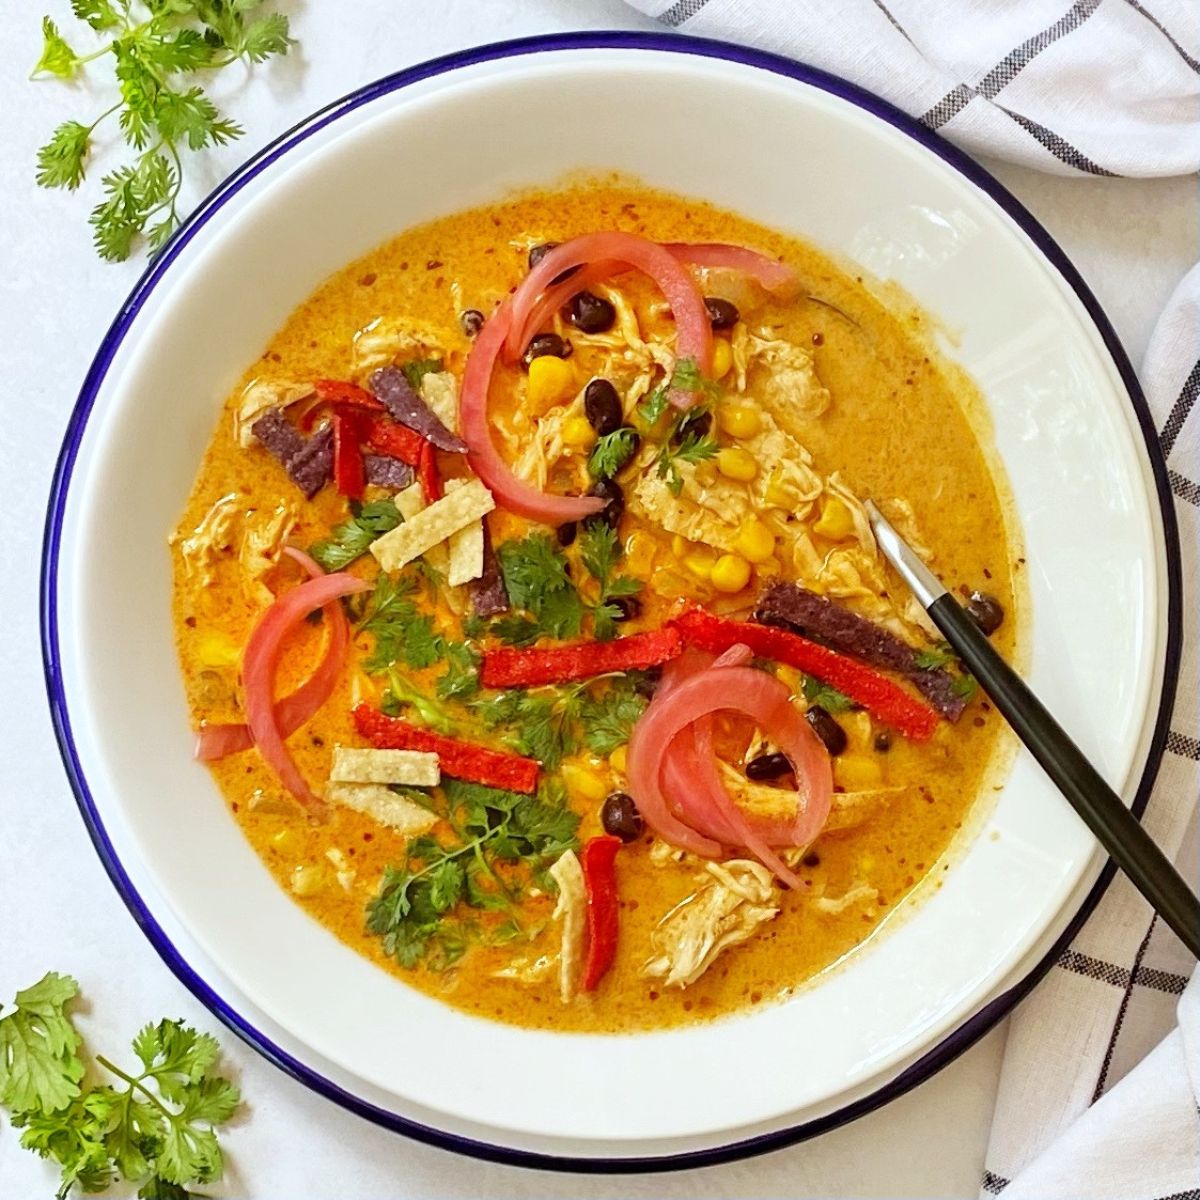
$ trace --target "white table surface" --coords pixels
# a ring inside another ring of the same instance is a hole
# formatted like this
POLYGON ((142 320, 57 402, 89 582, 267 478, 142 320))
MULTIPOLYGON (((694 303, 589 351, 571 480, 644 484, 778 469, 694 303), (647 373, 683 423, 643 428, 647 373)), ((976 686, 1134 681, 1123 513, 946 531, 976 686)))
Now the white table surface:
MULTIPOLYGON (((78 196, 41 191, 33 185, 34 150, 60 120, 101 110, 85 86, 31 85, 24 76, 38 54, 40 6, 7 2, 0 13, 0 111, 6 119, 0 158, 0 382, 3 393, 0 548, 0 727, 0 992, 4 1000, 51 968, 77 975, 86 997, 80 1022, 90 1044, 114 1055, 146 1020, 179 1015, 220 1035, 248 1103, 224 1139, 229 1161, 222 1196, 360 1199, 370 1197, 797 1197, 970 1196, 977 1190, 1004 1038, 1002 1027, 924 1086, 870 1117, 803 1145, 741 1164, 665 1176, 612 1179, 549 1175, 482 1164, 408 1142, 338 1109, 275 1070, 227 1032, 176 982, 132 923, 92 851, 59 763, 46 708, 38 646, 36 586, 45 499, 61 435, 91 354, 143 264, 102 265, 91 250, 85 216, 95 193, 94 181, 78 196)), ((612 0, 283 0, 302 45, 289 59, 218 87, 249 136, 190 170, 198 195, 259 146, 318 106, 390 70, 478 42, 571 28, 652 28, 651 23, 612 0)), ((1059 240, 1097 294, 1137 364, 1165 297, 1200 254, 1197 180, 1132 181, 1054 178, 996 163, 987 163, 1059 240)), ((0 1122, 0 1198, 27 1200, 54 1194, 50 1168, 17 1147, 14 1131, 0 1122)), ((49 0, 45 8, 70 26, 66 0, 49 0)))

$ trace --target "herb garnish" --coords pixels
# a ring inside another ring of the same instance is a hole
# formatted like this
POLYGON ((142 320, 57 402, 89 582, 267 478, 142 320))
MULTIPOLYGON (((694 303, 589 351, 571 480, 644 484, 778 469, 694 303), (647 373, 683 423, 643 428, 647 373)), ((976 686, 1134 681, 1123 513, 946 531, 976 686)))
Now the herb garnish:
POLYGON ((241 1101, 237 1086, 213 1072, 221 1051, 216 1039, 171 1019, 143 1027, 131 1044, 141 1067, 127 1072, 100 1055, 94 1063, 120 1082, 83 1088, 82 1040, 65 1009, 79 993, 75 979, 50 972, 35 985, 16 994, 15 1008, 0 1018, 0 1104, 7 1108, 14 1126, 23 1129, 21 1145, 57 1163, 62 1171, 58 1197, 63 1200, 76 1183, 86 1192, 99 1192, 120 1180, 136 1186, 143 1200, 186 1200, 191 1185, 212 1182, 221 1177, 224 1162, 214 1127, 229 1121, 241 1101))
POLYGON ((596 523, 584 529, 580 539, 580 557, 583 564, 599 585, 599 596, 596 604, 591 608, 595 637, 599 640, 609 640, 616 635, 617 622, 621 614, 620 608, 611 603, 614 599, 633 595, 642 590, 642 582, 630 576, 612 577, 612 572, 623 552, 615 530, 606 524, 596 523))
POLYGON ((830 713, 840 713, 856 707, 855 702, 839 690, 808 674, 803 677, 802 689, 803 695, 810 705, 818 705, 830 713))
POLYGON ((679 463, 694 464, 712 459, 719 453, 719 446, 715 438, 697 426, 698 418, 709 410, 703 406, 695 406, 676 417, 666 440, 660 449, 656 460, 658 477, 665 480, 673 495, 680 495, 684 481, 679 471, 679 463))
POLYGON ((444 368, 443 360, 439 358, 413 360, 401 365, 400 369, 406 380, 415 391, 419 392, 424 378, 427 374, 443 372, 444 368))
POLYGON ((568 849, 575 849, 579 817, 566 806, 562 784, 547 781, 534 797, 456 780, 446 780, 443 786, 447 807, 444 817, 454 836, 445 842, 429 835, 409 841, 403 864, 387 868, 378 895, 367 905, 367 928, 382 937, 385 951, 407 968, 422 962, 432 970, 444 970, 458 960, 479 933, 475 924, 450 916, 460 906, 478 910, 510 910, 509 919, 491 931, 490 940, 508 940, 525 932, 515 912, 520 892, 520 878, 497 870, 497 863, 520 864, 533 873, 568 849))
POLYGON ((600 437, 591 451, 588 461, 588 471, 594 479, 609 479, 618 474, 627 464, 636 452, 639 442, 639 435, 631 426, 622 426, 613 431, 600 437))
POLYGON ((695 393, 699 392, 711 397, 720 393, 720 386, 715 380, 707 379, 702 375, 694 358, 687 357, 677 360, 670 378, 649 393, 637 408, 637 416, 646 428, 650 428, 658 422, 668 407, 670 392, 676 390, 695 393))
POLYGON ((584 605, 569 576, 567 561, 546 534, 531 534, 522 539, 503 544, 496 550, 511 606, 528 612, 529 618, 503 618, 492 625, 492 633, 516 644, 529 644, 540 636, 564 639, 579 635, 584 613, 584 605))
POLYGON ((94 131, 109 117, 116 113, 124 140, 137 152, 137 158, 102 177, 105 199, 90 214, 95 246, 105 260, 124 260, 130 255, 135 239, 144 235, 151 251, 159 250, 180 222, 178 207, 183 172, 182 151, 221 145, 243 136, 243 127, 222 115, 200 86, 172 86, 176 79, 219 69, 241 60, 251 65, 287 51, 292 44, 287 17, 275 12, 251 19, 247 15, 262 4, 257 0, 71 0, 73 14, 107 39, 93 52, 77 54, 48 16, 43 21, 43 52, 31 76, 74 80, 89 62, 112 54, 120 98, 88 125, 72 119, 60 125, 37 155, 37 182, 41 187, 76 189, 84 179, 94 131))
POLYGON ((920 670, 936 670, 956 661, 957 657, 948 647, 944 645, 919 650, 915 652, 914 663, 920 670))
POLYGON ((310 554, 325 570, 333 572, 341 570, 366 552, 373 541, 395 528, 403 521, 392 499, 387 498, 364 504, 351 500, 350 505, 351 518, 334 526, 328 537, 317 542, 310 548, 310 554))
POLYGON ((360 628, 375 635, 375 647, 363 663, 364 670, 372 674, 384 672, 397 661, 415 669, 429 667, 442 657, 445 640, 435 632, 431 618, 418 610, 412 598, 416 585, 412 576, 392 576, 380 573, 366 618, 360 628))

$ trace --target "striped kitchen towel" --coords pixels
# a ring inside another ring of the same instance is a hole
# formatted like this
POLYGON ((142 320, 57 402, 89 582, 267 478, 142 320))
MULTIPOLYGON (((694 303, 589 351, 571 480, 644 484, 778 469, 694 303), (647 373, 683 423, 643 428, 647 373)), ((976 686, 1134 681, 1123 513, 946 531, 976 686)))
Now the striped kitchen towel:
POLYGON ((681 32, 727 39, 782 53, 856 82, 887 99, 964 148, 1051 172, 1164 177, 1200 170, 1200 1, 1192 0, 888 0, 628 0, 635 7, 681 32))

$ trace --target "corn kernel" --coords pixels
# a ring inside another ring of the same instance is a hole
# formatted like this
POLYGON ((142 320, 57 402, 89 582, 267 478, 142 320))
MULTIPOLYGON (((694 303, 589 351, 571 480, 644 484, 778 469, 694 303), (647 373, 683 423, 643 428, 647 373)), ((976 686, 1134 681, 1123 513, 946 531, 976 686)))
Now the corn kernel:
POLYGON ((846 791, 862 791, 879 787, 883 780, 883 773, 879 763, 872 758, 859 755, 849 754, 835 758, 833 764, 835 782, 846 791))
POLYGON ((534 410, 540 412, 563 399, 575 388, 575 374, 571 365, 564 360, 551 355, 541 355, 531 360, 528 373, 527 400, 534 410))
POLYGON ((627 772, 627 745, 619 745, 609 756, 609 763, 613 770, 623 774, 627 772))
POLYGON ((750 518, 742 523, 735 541, 736 550, 748 561, 755 564, 761 563, 772 556, 775 546, 775 536, 765 524, 756 518, 750 518))
POLYGON ((630 535, 626 543, 626 568, 636 577, 646 577, 651 573, 659 544, 654 536, 642 530, 637 530, 630 535))
POLYGON ((844 540, 854 535, 855 528, 853 516, 848 506, 838 496, 828 495, 823 502, 820 516, 813 526, 814 532, 831 540, 844 540))
POLYGON ((733 365, 733 357, 731 347, 728 341, 722 338, 714 339, 712 359, 712 376, 717 379, 721 378, 727 374, 733 365))
MULTIPOLYGON (((569 418, 564 422, 562 431, 563 441, 568 445, 580 448, 590 447, 596 439, 595 431, 584 416, 574 416, 569 418)), ((536 358, 534 362, 540 361, 536 358)))
POLYGON ((716 553, 707 547, 699 546, 689 551, 682 560, 685 567, 697 578, 703 580, 710 580, 717 558, 716 553))
POLYGON ((717 456, 717 465, 720 473, 731 479, 743 482, 748 482, 754 479, 758 470, 758 465, 752 454, 740 447, 728 447, 720 450, 717 456))
POLYGON ((793 509, 797 498, 795 490, 788 485, 780 471, 776 471, 772 475, 765 489, 764 498, 767 504, 776 507, 787 509, 793 509))
POLYGON ((230 637, 223 633, 214 631, 206 633, 199 638, 197 648, 197 659, 202 665, 212 668, 231 667, 237 665, 240 659, 240 650, 230 637))
POLYGON ((609 790, 606 780, 595 770, 579 763, 565 763, 561 768, 561 776, 569 792, 586 801, 599 802, 605 798, 609 790))
POLYGON ((714 587, 719 591, 732 594, 741 591, 749 582, 751 571, 750 563, 740 555, 725 554, 718 559, 712 570, 711 581, 714 587))
POLYGON ((299 837, 295 830, 288 828, 279 830, 271 836, 270 843, 272 847, 281 853, 293 853, 298 849, 299 837))
POLYGON ((296 895, 302 897, 311 897, 323 890, 326 880, 325 868, 318 864, 296 866, 293 872, 290 883, 292 892, 296 895))
POLYGON ((679 534, 675 534, 672 538, 671 547, 673 555, 677 558, 681 559, 688 553, 690 545, 688 541, 679 534))
POLYGON ((718 423, 721 429, 730 436, 743 439, 754 437, 761 431, 762 423, 760 415, 754 407, 742 404, 731 404, 722 407, 718 414, 718 423))

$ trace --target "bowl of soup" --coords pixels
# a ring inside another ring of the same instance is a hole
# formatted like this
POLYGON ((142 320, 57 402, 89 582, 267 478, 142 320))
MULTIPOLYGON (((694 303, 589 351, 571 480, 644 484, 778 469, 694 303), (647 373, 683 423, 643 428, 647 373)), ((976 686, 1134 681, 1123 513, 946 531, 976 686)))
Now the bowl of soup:
POLYGON ((342 1102, 399 1128, 481 1153, 669 1164, 776 1143, 857 1111, 927 1074, 997 1017, 1082 906, 1101 866, 1092 840, 1026 756, 874 544, 863 503, 876 501, 1131 800, 1152 774, 1154 732, 1169 670, 1168 539, 1119 346, 1048 240, 981 173, 844 87, 796 67, 723 48, 619 39, 517 46, 374 84, 283 140, 217 193, 148 274, 99 355, 73 423, 52 504, 45 613, 54 710, 81 806, 119 887, 194 985, 254 1043, 342 1102), (499 137, 535 112, 538 138, 499 137))

